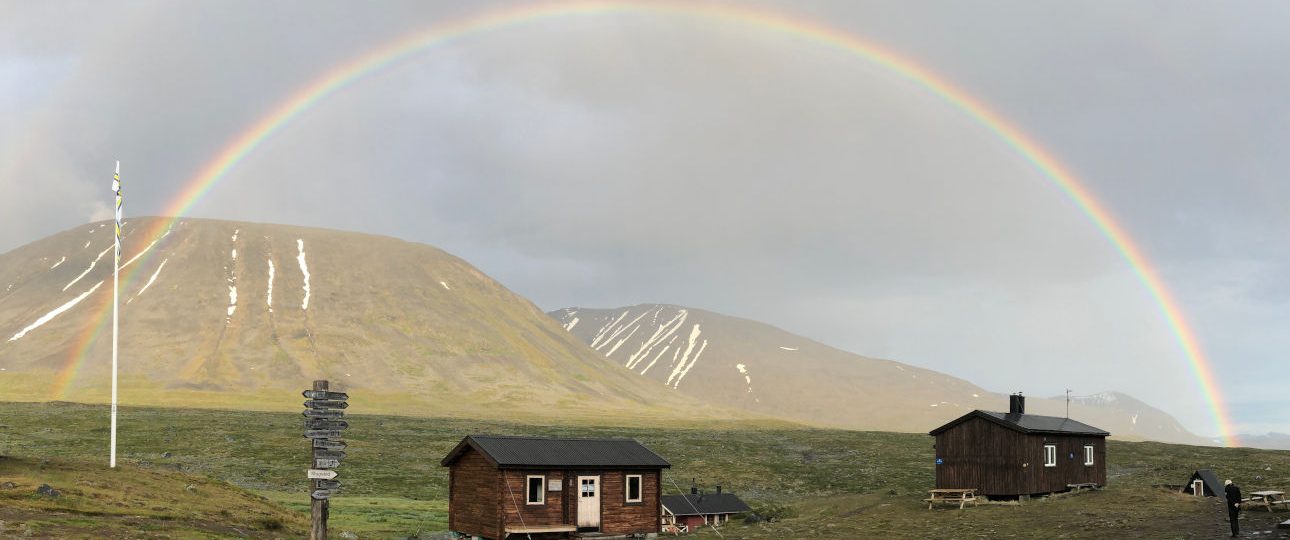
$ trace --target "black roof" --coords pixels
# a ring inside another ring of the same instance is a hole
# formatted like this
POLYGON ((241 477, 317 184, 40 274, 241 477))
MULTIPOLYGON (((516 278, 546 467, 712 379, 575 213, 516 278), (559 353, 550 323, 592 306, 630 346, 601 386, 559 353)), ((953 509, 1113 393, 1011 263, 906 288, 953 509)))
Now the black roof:
POLYGON ((1224 493, 1224 485, 1213 471, 1208 469, 1202 469, 1194 472, 1187 485, 1183 486, 1183 491, 1190 491, 1192 487, 1192 482, 1199 478, 1204 482, 1206 493, 1202 494, 1208 496, 1215 496, 1220 493, 1224 493))
POLYGON ((1016 414, 975 410, 928 433, 932 436, 936 435, 972 418, 981 418, 1020 432, 1030 434, 1056 434, 1102 436, 1110 436, 1108 432, 1068 418, 1027 414, 1016 414))
POLYGON ((469 448, 477 450, 493 465, 500 468, 668 468, 671 464, 633 439, 601 438, 597 439, 480 435, 471 435, 464 438, 440 463, 444 466, 449 466, 469 448))
POLYGON ((678 516, 693 515, 728 514, 747 512, 751 510, 749 506, 732 493, 722 493, 718 494, 703 494, 663 495, 661 504, 671 513, 678 516))

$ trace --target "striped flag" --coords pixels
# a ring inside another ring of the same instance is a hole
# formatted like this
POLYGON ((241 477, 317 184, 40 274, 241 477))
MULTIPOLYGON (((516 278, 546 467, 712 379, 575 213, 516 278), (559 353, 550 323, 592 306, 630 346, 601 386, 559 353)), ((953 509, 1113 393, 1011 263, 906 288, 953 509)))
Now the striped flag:
POLYGON ((115 254, 116 264, 119 265, 121 257, 121 239, 122 233, 121 229, 122 215, 122 198, 119 168, 119 161, 117 161, 113 179, 112 189, 115 195, 115 254))

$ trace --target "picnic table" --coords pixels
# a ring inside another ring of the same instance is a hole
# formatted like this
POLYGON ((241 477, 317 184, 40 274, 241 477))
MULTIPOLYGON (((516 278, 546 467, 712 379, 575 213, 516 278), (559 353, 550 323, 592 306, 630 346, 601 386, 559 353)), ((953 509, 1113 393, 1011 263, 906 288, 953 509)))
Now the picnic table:
POLYGON ((1266 490, 1268 491, 1259 491, 1250 493, 1251 497, 1245 500, 1254 505, 1263 505, 1270 513, 1273 509, 1273 506, 1281 505, 1290 508, 1290 501, 1284 497, 1284 492, 1280 491, 1266 490))
POLYGON ((933 489, 929 490, 929 498, 923 500, 928 503, 928 507, 930 511, 935 504, 958 504, 962 510, 969 501, 975 506, 977 502, 975 494, 975 488, 972 489, 933 489))

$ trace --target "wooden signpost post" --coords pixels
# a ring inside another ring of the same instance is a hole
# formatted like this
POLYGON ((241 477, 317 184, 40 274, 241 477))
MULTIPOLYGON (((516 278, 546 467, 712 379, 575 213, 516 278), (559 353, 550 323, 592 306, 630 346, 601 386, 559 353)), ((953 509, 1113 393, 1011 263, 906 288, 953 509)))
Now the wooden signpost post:
POLYGON ((345 456, 346 443, 340 440, 341 431, 348 428, 348 423, 342 420, 344 414, 342 410, 348 406, 346 393, 329 391, 329 382, 325 380, 314 381, 312 390, 306 390, 301 394, 310 401, 304 401, 305 410, 302 415, 306 418, 304 437, 311 439, 311 459, 307 477, 310 481, 311 511, 311 527, 310 540, 326 540, 330 497, 340 489, 340 481, 334 479, 339 475, 334 470, 345 456))

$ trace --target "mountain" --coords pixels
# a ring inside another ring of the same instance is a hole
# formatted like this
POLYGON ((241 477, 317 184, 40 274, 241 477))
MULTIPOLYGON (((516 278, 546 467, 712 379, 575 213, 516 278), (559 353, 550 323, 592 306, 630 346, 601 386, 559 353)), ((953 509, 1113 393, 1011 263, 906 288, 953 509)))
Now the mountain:
POLYGON ((1275 432, 1270 432, 1263 434, 1244 434, 1237 436, 1242 445, 1247 447, 1267 449, 1290 450, 1290 434, 1275 432))
MULTIPOLYGON (((993 393, 967 381, 927 369, 889 360, 870 358, 843 351, 763 323, 692 308, 671 305, 647 304, 609 309, 565 308, 548 313, 566 329, 614 364, 666 388, 720 406, 737 408, 768 416, 823 426, 870 430, 925 432, 974 409, 1007 410, 1007 395, 993 393)), ((1121 438, 1203 444, 1207 441, 1186 431, 1168 415, 1121 394, 1111 394, 1120 401, 1078 402, 1071 405, 1071 416, 1104 429, 1121 438)), ((1065 400, 1028 398, 1026 412, 1059 416, 1065 415, 1065 400)))
MULTIPOLYGON (((193 219, 131 218, 124 226, 120 300, 120 400, 121 404, 276 409, 299 409, 301 391, 321 377, 351 394, 351 411, 534 419, 583 418, 613 422, 728 414, 662 390, 605 361, 563 330, 535 306, 460 259, 433 247, 385 237, 301 227, 193 219), (156 243, 147 234, 152 230, 168 231, 156 243)), ((0 255, 0 390, 0 400, 104 402, 109 398, 113 238, 111 222, 80 226, 0 255)))

